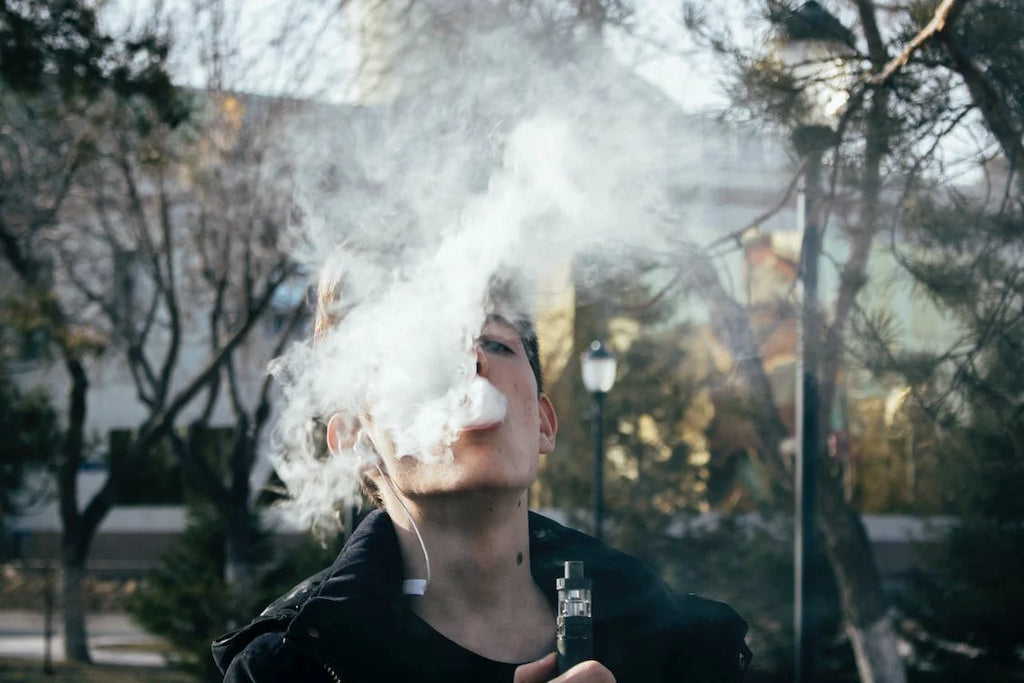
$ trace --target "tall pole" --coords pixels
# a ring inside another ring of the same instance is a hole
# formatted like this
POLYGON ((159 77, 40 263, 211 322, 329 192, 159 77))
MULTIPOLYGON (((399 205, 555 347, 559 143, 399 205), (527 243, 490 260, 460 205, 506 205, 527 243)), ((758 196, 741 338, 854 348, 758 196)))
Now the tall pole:
POLYGON ((47 675, 54 674, 52 651, 52 643, 54 632, 53 624, 54 608, 54 567, 49 562, 43 567, 44 577, 44 643, 43 672, 47 675))
POLYGON ((800 276, 803 286, 799 341, 796 407, 797 448, 795 461, 794 542, 794 682, 811 683, 815 680, 815 661, 820 603, 815 577, 818 462, 822 452, 819 395, 819 349, 822 327, 818 309, 818 264, 821 248, 825 202, 820 187, 821 166, 824 152, 837 144, 837 133, 832 127, 849 97, 846 89, 853 81, 847 77, 844 57, 853 54, 854 34, 816 0, 808 0, 797 9, 782 13, 778 18, 781 55, 801 91, 806 109, 797 113, 799 124, 793 131, 793 144, 804 163, 804 200, 798 209, 799 219, 803 224, 800 276))
POLYGON ((592 397, 591 412, 591 425, 593 440, 594 484, 593 483, 594 535, 600 541, 603 537, 603 410, 605 397, 614 384, 616 373, 616 360, 614 354, 607 349, 602 342, 595 340, 590 345, 589 350, 581 354, 581 376, 584 385, 592 397))
POLYGON ((593 493, 594 528, 594 537, 603 541, 603 408, 606 392, 592 392, 591 416, 593 444, 594 476, 593 493))
POLYGON ((814 682, 818 608, 813 562, 816 556, 816 484, 820 442, 818 368, 818 337, 820 328, 817 303, 818 273, 821 233, 820 169, 823 149, 815 145, 806 151, 804 226, 801 264, 803 295, 800 323, 799 376, 797 391, 797 431, 799 437, 796 455, 794 577, 795 683, 810 683, 814 682))

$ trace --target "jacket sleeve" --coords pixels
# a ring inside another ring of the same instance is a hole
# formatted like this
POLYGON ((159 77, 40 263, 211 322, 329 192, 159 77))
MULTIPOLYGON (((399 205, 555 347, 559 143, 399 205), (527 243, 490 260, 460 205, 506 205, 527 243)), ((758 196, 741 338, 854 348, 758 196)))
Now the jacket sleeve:
POLYGON ((668 671, 665 680, 696 681, 703 683, 738 683, 742 681, 753 657, 752 652, 746 644, 747 624, 734 609, 724 602, 709 599, 693 594, 675 597, 678 614, 678 620, 672 636, 676 643, 676 647, 669 647, 668 651, 673 653, 666 667, 668 671), (673 675, 684 671, 688 676, 673 675))
POLYGON ((339 683, 340 679, 332 675, 326 667, 304 652, 287 641, 281 632, 269 632, 261 635, 248 644, 231 662, 226 671, 223 679, 224 683, 281 683, 299 681, 314 683, 339 683))

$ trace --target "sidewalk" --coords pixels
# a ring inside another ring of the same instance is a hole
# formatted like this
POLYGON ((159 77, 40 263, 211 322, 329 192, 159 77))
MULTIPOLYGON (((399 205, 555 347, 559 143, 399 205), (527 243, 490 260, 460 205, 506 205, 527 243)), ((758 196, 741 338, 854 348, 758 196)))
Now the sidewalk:
MULTIPOLYGON (((133 623, 124 613, 96 614, 87 617, 90 652, 94 663, 157 667, 165 666, 163 656, 156 652, 138 651, 134 648, 161 644, 160 639, 145 632, 133 623)), ((24 658, 42 660, 44 655, 44 621, 42 612, 16 610, 0 611, 0 657, 24 658)), ((63 636, 58 619, 54 626, 57 631, 51 641, 51 653, 54 662, 63 661, 63 636)))

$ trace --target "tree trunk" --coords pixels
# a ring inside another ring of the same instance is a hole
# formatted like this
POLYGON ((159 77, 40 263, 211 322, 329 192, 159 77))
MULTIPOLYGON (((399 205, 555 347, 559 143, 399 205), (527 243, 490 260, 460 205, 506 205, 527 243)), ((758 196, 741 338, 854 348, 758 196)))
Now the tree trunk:
MULTIPOLYGON (((250 509, 250 478, 256 454, 255 427, 251 431, 249 419, 238 400, 236 418, 236 433, 230 460, 231 476, 230 488, 227 497, 231 505, 226 511, 227 529, 225 579, 228 585, 240 595, 251 595, 254 580, 253 555, 254 532, 256 525, 254 512, 250 509)), ((236 387, 232 373, 232 388, 236 387)), ((257 428, 260 423, 257 415, 257 428)))
POLYGON ((825 471, 818 478, 820 490, 819 501, 819 528, 825 540, 825 551, 831 565, 839 593, 845 629, 852 646, 861 683, 906 683, 906 676, 903 663, 897 648, 896 637, 884 597, 881 579, 877 570, 866 531, 860 516, 845 502, 841 481, 825 471))
POLYGON ((229 516, 226 533, 225 582, 232 590, 243 596, 250 595, 253 587, 254 575, 251 560, 251 546, 253 542, 250 523, 247 510, 235 508, 229 516))
MULTIPOLYGON (((998 87, 986 73, 970 56, 963 48, 958 39, 952 32, 952 18, 944 31, 938 32, 938 40, 952 61, 953 67, 961 76, 974 104, 982 115, 989 130, 997 140, 1012 169, 1018 169, 1024 161, 1024 144, 1015 119, 998 87)), ((1018 186, 1024 192, 1024 175, 1018 173, 1018 186)), ((964 5, 960 4, 955 7, 956 12, 960 11, 964 5)))
POLYGON ((81 359, 65 349, 65 363, 71 382, 68 400, 68 426, 58 471, 58 497, 62 528, 61 551, 61 593, 60 600, 65 639, 65 656, 68 661, 91 663, 87 640, 86 609, 82 588, 86 562, 92 534, 102 517, 96 515, 100 508, 94 505, 88 520, 78 511, 77 475, 83 458, 86 408, 87 377, 81 359))
POLYGON ((240 499, 236 496, 232 496, 233 503, 228 510, 219 510, 226 524, 224 580, 232 598, 232 608, 227 617, 226 625, 228 629, 234 629, 242 625, 240 618, 244 619, 253 607, 251 601, 255 585, 255 570, 253 564, 253 544, 258 541, 254 536, 254 527, 246 496, 240 499))
MULTIPOLYGON (((823 440, 818 447, 818 457, 822 458, 818 471, 818 528, 825 542, 824 548, 840 593, 841 608, 847 633, 854 651, 861 683, 905 683, 906 676, 903 663, 898 653, 895 636, 870 543, 859 515, 846 501, 841 481, 828 470, 823 440)), ((695 285, 714 303, 717 314, 712 323, 719 337, 727 342, 736 358, 757 360, 742 363, 739 370, 750 390, 750 404, 764 408, 755 420, 761 441, 759 446, 766 462, 778 461, 778 444, 786 432, 778 418, 771 389, 757 350, 751 341, 754 337, 746 311, 722 289, 714 269, 703 266, 696 269, 695 285)), ((774 469, 782 484, 791 490, 790 473, 780 462, 774 469)))
POLYGON ((68 547, 68 543, 65 539, 62 554, 61 577, 61 607, 64 635, 64 654, 68 661, 91 663, 87 639, 86 615, 87 610, 83 593, 83 580, 85 576, 85 556, 68 547))
MULTIPOLYGON (((906 683, 906 675, 872 549, 861 516, 846 500, 841 476, 830 471, 825 440, 820 438, 818 446, 818 524, 839 593, 844 626, 851 643, 861 683, 906 683)), ((819 424, 826 424, 835 402, 837 383, 844 361, 847 324, 857 296, 866 281, 866 271, 872 244, 879 230, 879 200, 882 187, 882 164, 888 151, 892 129, 889 117, 889 91, 882 86, 871 90, 865 135, 865 156, 861 184, 862 214, 859 227, 851 232, 852 248, 841 273, 840 289, 834 303, 832 324, 827 331, 819 373, 822 386, 819 424)), ((871 0, 856 0, 857 6, 874 69, 881 69, 889 59, 878 25, 875 3, 871 0)))

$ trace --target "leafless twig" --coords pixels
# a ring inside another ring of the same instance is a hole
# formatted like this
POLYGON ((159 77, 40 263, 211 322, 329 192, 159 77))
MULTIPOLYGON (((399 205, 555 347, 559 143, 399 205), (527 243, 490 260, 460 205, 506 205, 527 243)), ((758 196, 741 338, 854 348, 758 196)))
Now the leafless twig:
POLYGON ((926 26, 918 32, 899 55, 889 60, 880 72, 868 79, 868 83, 875 85, 883 84, 908 62, 912 55, 926 42, 937 34, 945 31, 968 0, 943 0, 936 9, 932 18, 926 26))

